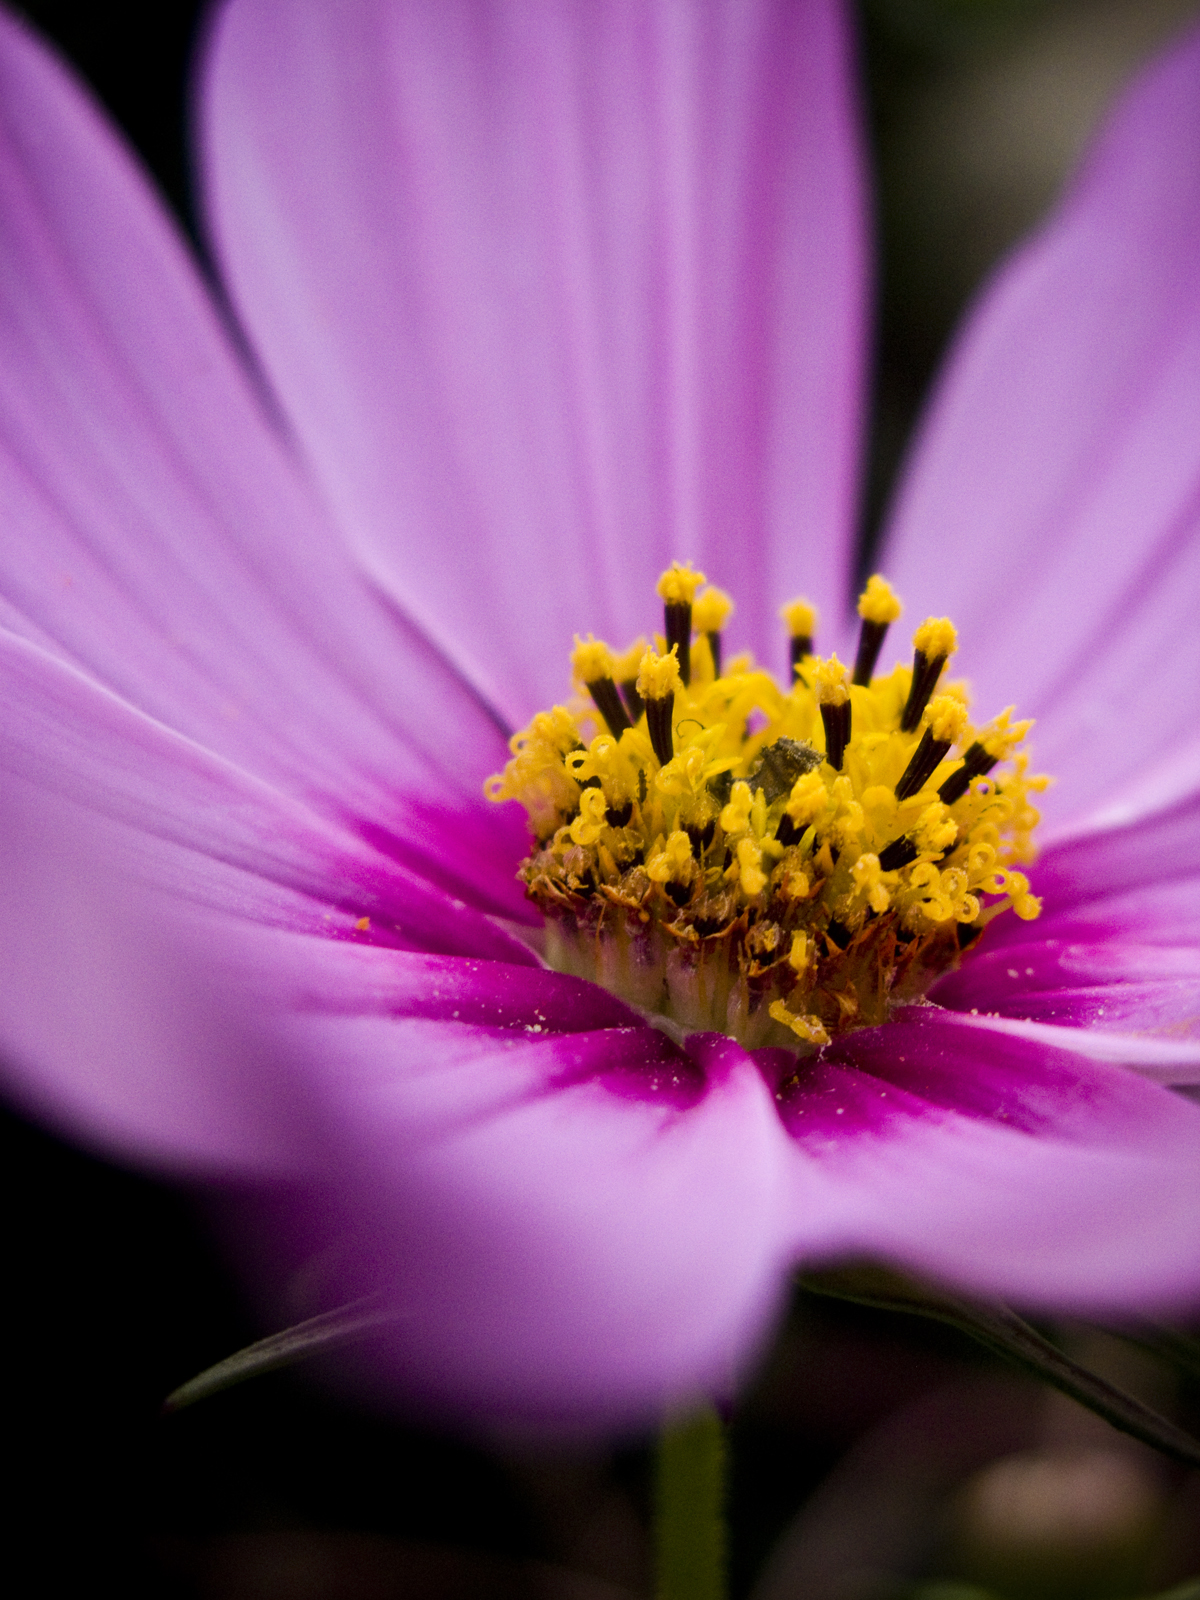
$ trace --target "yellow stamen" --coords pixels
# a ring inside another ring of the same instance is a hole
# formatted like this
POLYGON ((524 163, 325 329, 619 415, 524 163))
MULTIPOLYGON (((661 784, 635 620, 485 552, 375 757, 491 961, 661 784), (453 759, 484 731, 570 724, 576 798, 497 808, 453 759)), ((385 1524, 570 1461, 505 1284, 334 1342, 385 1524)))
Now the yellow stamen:
POLYGON ((802 597, 789 602, 780 609, 779 616, 784 622, 793 638, 813 638, 819 617, 816 608, 808 601, 802 597))
POLYGON ((589 634, 586 640, 581 640, 577 634, 571 660, 574 675, 577 681, 586 685, 614 676, 614 661, 612 652, 606 643, 596 640, 589 634))
POLYGON ((816 668, 816 696, 819 705, 842 705, 849 699, 849 671, 838 659, 836 655, 831 655, 828 659, 818 661, 816 668))
POLYGON ((706 581, 704 573, 693 570, 690 562, 685 564, 675 562, 658 578, 657 593, 666 605, 692 605, 697 591, 706 581))
POLYGON ((967 725, 967 707, 958 697, 943 694, 932 699, 926 712, 930 733, 934 739, 944 744, 954 744, 962 737, 967 725))
POLYGON ((638 638, 627 650, 614 657, 612 665, 613 678, 619 683, 635 682, 637 677, 641 662, 647 650, 645 638, 638 638))
POLYGON ((662 700, 682 689, 682 684, 675 649, 661 656, 651 648, 647 648, 641 658, 637 678, 637 690, 643 700, 662 700))
POLYGON ((919 651, 931 660, 943 657, 948 657, 957 650, 957 632, 949 618, 928 617, 918 628, 913 637, 913 645, 915 650, 919 651))
POLYGON ((902 614, 902 603, 886 580, 877 573, 869 578, 866 586, 857 603, 858 615, 865 621, 881 624, 891 624, 902 614))
POLYGON ((732 598, 716 587, 708 587, 692 601, 692 625, 698 633, 712 633, 722 631, 734 609, 732 598))

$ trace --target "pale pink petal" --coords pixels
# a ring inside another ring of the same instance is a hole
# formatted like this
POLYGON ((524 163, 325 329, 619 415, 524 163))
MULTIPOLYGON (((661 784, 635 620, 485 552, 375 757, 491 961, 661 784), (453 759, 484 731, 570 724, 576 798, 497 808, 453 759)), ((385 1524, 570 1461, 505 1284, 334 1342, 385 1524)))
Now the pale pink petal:
POLYGON ((1195 1036, 1195 1027, 1188 1030, 1192 1037, 1166 1037, 1081 1024, 1068 1026, 989 1014, 964 1017, 973 1025, 1009 1035, 1055 1051, 1067 1051, 1094 1061, 1107 1062, 1129 1068, 1156 1083, 1180 1087, 1200 1085, 1200 1041, 1195 1036))
POLYGON ((1184 1083, 1195 1081, 1200 1070, 1200 945, 1138 944, 1116 936, 1101 943, 1067 940, 1049 935, 973 952, 958 970, 937 982, 929 997, 942 1006, 986 1020, 1002 1021, 1003 1031, 1083 1053, 1092 1059, 1115 1061, 1134 1066, 1161 1081, 1184 1083))
POLYGON ((970 679, 984 715, 1010 702, 1037 718, 1036 761, 1062 780, 1045 798, 1048 815, 1065 818, 1088 810, 1192 735, 1200 705, 1200 432, 1200 100, 1200 31, 1194 30, 1143 73, 1117 108, 1065 200, 1045 229, 999 273, 954 351, 903 489, 883 562, 916 615, 949 613, 962 628, 961 667, 970 679))
POLYGON ((80 669, 154 718, 354 828, 368 817, 410 863, 514 915, 522 914, 512 875, 521 851, 521 825, 481 799, 480 784, 506 757, 501 727, 415 628, 365 584, 265 415, 193 266, 148 187, 93 106, 16 21, 0 16, 0 551, 0 622, 80 669), (439 832, 430 821, 439 807, 447 818, 439 832))
MULTIPOLYGON (((464 1024, 313 1016, 293 1029, 293 1072, 314 1094, 342 1178, 304 1214, 291 1213, 290 1249, 317 1307, 373 1290, 383 1293, 401 1316, 371 1354, 374 1378, 412 1403, 472 1421, 514 1419, 557 1427, 643 1424, 699 1396, 730 1396, 765 1334, 783 1293, 790 1149, 756 1066, 728 1040, 697 1041, 690 1060, 660 1032, 643 1026, 540 1038, 464 1024)), ((278 1261, 279 1229, 272 1225, 268 1256, 278 1261)))
MULTIPOLYGON (((799 1180, 808 1185, 814 1163, 829 1186, 827 1204, 816 1209, 819 1248, 825 1254, 881 1257, 976 1293, 996 1295, 1027 1305, 1092 1311, 1193 1302, 1200 1290, 1200 1107, 1132 1073, 927 1006, 900 1011, 889 1027, 847 1035, 783 1093, 782 1116, 798 1145, 799 1180)), ((804 1213, 797 1207, 797 1247, 809 1250, 804 1213)))
POLYGON ((515 720, 564 695, 572 631, 592 629, 619 645, 660 623, 652 584, 670 558, 694 558, 739 600, 731 642, 782 651, 774 609, 798 589, 811 593, 836 628, 848 580, 858 434, 864 276, 859 161, 843 19, 834 0, 717 0, 686 6, 625 0, 559 5, 556 0, 233 1, 216 18, 203 90, 205 191, 216 247, 237 307, 332 507, 366 563, 483 690, 515 720))

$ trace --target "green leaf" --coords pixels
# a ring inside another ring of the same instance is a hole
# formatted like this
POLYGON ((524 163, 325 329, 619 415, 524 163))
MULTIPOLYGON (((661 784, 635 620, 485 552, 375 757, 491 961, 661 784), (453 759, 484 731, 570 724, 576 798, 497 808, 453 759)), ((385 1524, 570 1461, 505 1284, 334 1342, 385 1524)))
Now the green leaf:
POLYGON ((804 1290, 880 1309, 917 1315, 952 1326, 1023 1371, 1060 1390, 1119 1429, 1189 1467, 1200 1467, 1200 1443, 1167 1419, 1084 1366, 1072 1360, 1035 1329, 1001 1304, 973 1304, 914 1282, 884 1268, 866 1265, 804 1273, 799 1280, 804 1290))
POLYGON ((173 1391, 163 1403, 163 1412, 169 1415, 252 1378, 353 1343, 375 1329, 399 1319, 402 1314, 373 1296, 318 1315, 249 1345, 208 1368, 173 1391))

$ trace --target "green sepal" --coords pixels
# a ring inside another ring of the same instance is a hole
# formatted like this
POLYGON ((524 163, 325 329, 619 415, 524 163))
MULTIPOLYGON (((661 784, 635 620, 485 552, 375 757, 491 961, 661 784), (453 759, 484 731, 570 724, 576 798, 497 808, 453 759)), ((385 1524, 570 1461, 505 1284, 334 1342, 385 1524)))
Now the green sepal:
POLYGON ((881 1310, 917 1315, 954 1327, 1009 1363, 1063 1392, 1119 1429, 1189 1467, 1200 1467, 1200 1442, 1135 1398, 1072 1359, 1004 1305, 971 1303, 914 1281, 885 1268, 863 1265, 803 1273, 799 1279, 802 1289, 881 1310))

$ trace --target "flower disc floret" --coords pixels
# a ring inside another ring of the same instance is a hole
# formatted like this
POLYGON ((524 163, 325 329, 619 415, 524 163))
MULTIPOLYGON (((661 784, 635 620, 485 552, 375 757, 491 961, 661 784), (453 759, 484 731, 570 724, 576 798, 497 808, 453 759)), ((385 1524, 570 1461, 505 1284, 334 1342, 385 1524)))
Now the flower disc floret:
MULTIPOLYGON (((547 924, 547 960, 555 968, 589 978, 686 1029, 722 1030, 749 1046, 777 1045, 810 1054, 840 1032, 885 1022, 894 1004, 912 1001, 960 961, 995 916, 1010 906, 1024 919, 1041 910, 1020 867, 1032 859, 1037 812, 1030 798, 1049 780, 1030 776, 1022 744, 1032 724, 1013 721, 1013 707, 974 730, 965 689, 938 681, 958 639, 948 619, 929 618, 915 631, 913 661, 879 677, 867 671, 902 603, 882 578, 871 578, 859 605, 863 633, 854 675, 834 657, 804 658, 787 690, 742 655, 721 670, 719 649, 697 649, 685 680, 680 659, 724 624, 733 606, 718 590, 695 597, 703 576, 675 563, 658 585, 676 634, 665 652, 638 646, 622 656, 589 637, 575 644, 573 672, 589 696, 540 714, 512 741, 513 759, 485 788, 493 800, 518 799, 528 813, 536 841, 519 874, 547 924), (630 712, 618 734, 602 687, 617 684, 630 712), (679 636, 680 608, 688 608, 688 637, 679 636)), ((800 603, 784 609, 790 627, 815 626, 815 614, 800 603)))

